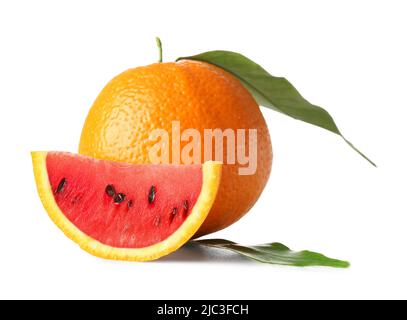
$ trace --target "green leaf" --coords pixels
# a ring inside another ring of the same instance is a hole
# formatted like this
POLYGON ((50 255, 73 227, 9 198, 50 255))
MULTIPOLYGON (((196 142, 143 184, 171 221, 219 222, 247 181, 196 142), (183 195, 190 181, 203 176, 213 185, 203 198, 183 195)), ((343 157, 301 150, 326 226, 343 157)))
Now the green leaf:
POLYGON ((320 107, 312 104, 302 97, 292 84, 284 78, 280 77, 275 77, 271 75, 259 65, 246 57, 238 53, 227 51, 212 51, 192 56, 179 58, 177 61, 183 59, 202 61, 212 64, 221 68, 235 76, 251 93, 259 105, 270 108, 291 117, 323 128, 341 136, 346 142, 353 149, 374 166, 376 165, 343 136, 339 130, 333 119, 327 111, 320 107))
POLYGON ((263 263, 303 267, 310 266, 320 266, 340 268, 347 268, 350 266, 349 262, 335 259, 329 258, 321 254, 309 251, 302 251, 296 252, 291 250, 287 247, 280 243, 274 243, 251 246, 243 246, 227 240, 219 239, 211 239, 207 240, 195 240, 194 243, 209 247, 229 250, 249 258, 263 263))

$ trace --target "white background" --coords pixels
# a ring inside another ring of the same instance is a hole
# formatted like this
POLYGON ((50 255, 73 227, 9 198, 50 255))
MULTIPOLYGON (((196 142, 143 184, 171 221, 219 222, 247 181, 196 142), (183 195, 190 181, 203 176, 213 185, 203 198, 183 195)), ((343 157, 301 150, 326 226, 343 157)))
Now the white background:
POLYGON ((0 135, 1 139, 0 194, 0 298, 132 298, 136 299, 221 298, 407 298, 406 141, 407 9, 404 1, 146 1, 17 1, 0 1, 0 135), (271 133, 275 157, 270 181, 260 200, 247 216, 231 227, 214 235, 246 244, 279 241, 295 249, 309 249, 352 261, 352 268, 345 270, 314 268, 303 269, 259 264, 216 251, 185 249, 157 262, 131 263, 104 261, 85 253, 63 235, 48 218, 37 196, 31 167, 30 150, 59 150, 76 151, 83 121, 95 97, 110 78, 128 68, 156 62, 157 54, 154 38, 158 34, 164 43, 164 60, 171 61, 178 57, 218 49, 231 50, 245 54, 275 75, 287 77, 308 100, 324 107, 332 114, 345 135, 378 164, 377 170, 356 154, 338 137, 320 129, 285 117, 267 109, 263 109, 271 133))

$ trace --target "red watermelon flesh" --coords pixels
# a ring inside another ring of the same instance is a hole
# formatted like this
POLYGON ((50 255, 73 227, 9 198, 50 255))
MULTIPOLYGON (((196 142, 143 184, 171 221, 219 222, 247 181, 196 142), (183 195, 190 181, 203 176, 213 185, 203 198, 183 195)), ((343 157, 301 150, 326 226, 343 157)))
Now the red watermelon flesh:
POLYGON ((106 245, 119 248, 143 248, 163 241, 176 231, 187 218, 201 191, 202 183, 202 165, 133 165, 108 161, 97 160, 92 158, 59 152, 48 152, 46 159, 46 166, 51 187, 57 204, 65 216, 79 229, 87 235, 106 245))

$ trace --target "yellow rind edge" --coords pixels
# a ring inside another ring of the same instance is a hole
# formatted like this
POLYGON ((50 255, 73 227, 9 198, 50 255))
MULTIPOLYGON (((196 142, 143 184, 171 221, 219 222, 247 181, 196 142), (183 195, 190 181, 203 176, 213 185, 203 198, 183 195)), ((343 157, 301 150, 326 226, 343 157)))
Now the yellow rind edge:
POLYGON ((138 261, 147 261, 154 260, 169 254, 179 248, 194 236, 206 218, 211 208, 216 197, 221 177, 222 169, 222 163, 215 161, 207 161, 202 166, 202 189, 196 203, 186 221, 173 234, 163 241, 153 245, 143 248, 117 248, 106 245, 88 236, 71 223, 62 212, 55 201, 49 181, 46 165, 47 152, 40 152, 31 152, 36 183, 39 196, 45 209, 52 220, 64 233, 69 238, 75 242, 84 250, 95 256, 106 259, 115 260, 138 261))

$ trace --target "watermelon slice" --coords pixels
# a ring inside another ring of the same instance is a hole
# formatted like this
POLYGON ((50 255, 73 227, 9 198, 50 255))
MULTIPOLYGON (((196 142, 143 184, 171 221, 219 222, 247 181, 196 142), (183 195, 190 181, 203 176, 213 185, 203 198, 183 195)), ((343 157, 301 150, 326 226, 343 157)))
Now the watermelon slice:
POLYGON ((70 238, 91 254, 104 258, 118 260, 144 261, 156 259, 177 250, 194 235, 204 221, 216 197, 221 175, 221 163, 210 161, 200 165, 136 165, 95 159, 63 152, 32 152, 34 171, 39 195, 46 210, 53 221, 70 238))

